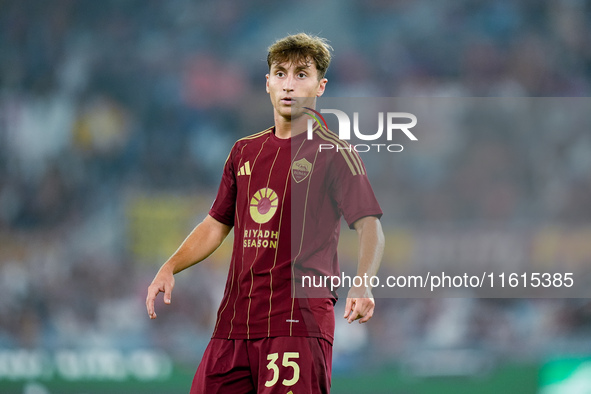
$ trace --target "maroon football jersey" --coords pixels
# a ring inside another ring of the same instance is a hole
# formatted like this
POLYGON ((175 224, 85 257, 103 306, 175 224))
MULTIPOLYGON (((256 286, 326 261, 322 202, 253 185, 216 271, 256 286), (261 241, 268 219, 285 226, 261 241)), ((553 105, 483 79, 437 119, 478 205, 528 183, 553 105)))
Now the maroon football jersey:
POLYGON ((302 298, 295 290, 302 274, 317 275, 340 275, 337 257, 337 248, 341 215, 351 227, 355 221, 365 216, 381 216, 382 212, 371 188, 362 162, 357 153, 332 133, 317 126, 310 141, 305 132, 287 140, 275 137, 274 127, 236 141, 225 164, 221 184, 209 215, 221 222, 234 227, 234 241, 232 257, 224 294, 219 310, 213 338, 251 339, 282 336, 322 337, 332 343, 334 331, 334 313, 335 293, 325 293, 319 298, 302 298), (333 149, 318 150, 319 144, 333 144, 333 149))

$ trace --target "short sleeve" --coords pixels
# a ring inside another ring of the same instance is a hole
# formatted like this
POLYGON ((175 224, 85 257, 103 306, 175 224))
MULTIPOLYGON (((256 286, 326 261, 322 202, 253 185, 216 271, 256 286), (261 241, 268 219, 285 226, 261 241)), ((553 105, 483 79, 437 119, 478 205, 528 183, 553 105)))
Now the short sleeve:
POLYGON ((353 229, 353 225, 357 220, 366 216, 374 216, 379 218, 382 216, 382 212, 366 173, 365 167, 358 153, 353 150, 342 150, 335 155, 332 160, 329 174, 333 198, 339 211, 343 216, 349 227, 353 229))
POLYGON ((221 223, 231 226, 234 226, 234 221, 236 201, 236 195, 237 191, 236 184, 236 177, 233 160, 234 162, 235 146, 230 153, 225 163, 221 181, 216 197, 208 214, 221 223))

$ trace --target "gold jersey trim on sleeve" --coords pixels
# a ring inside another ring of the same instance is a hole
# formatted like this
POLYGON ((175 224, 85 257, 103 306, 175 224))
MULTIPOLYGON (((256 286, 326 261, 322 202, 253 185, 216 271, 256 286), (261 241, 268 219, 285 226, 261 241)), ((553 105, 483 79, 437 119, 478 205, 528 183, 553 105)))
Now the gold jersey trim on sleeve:
POLYGON ((332 142, 337 148, 337 149, 342 155, 354 176, 358 174, 364 175, 365 173, 364 167, 361 160, 357 154, 353 149, 351 145, 337 138, 331 133, 321 128, 317 130, 317 135, 322 139, 328 142, 332 142))
POLYGON ((240 141, 246 140, 255 139, 267 133, 272 132, 272 129, 275 127, 273 126, 270 127, 257 133, 238 139, 237 142, 240 141))

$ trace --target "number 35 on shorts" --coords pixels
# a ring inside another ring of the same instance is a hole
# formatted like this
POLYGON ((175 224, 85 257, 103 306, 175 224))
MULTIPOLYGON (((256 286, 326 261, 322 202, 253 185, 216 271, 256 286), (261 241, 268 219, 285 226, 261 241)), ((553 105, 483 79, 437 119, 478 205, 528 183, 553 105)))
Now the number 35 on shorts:
MULTIPOLYGON (((285 386, 291 386, 295 385, 298 381, 300 376, 300 368, 297 362, 292 360, 299 359, 299 352, 284 352, 283 355, 281 365, 285 368, 293 368, 293 377, 290 379, 283 379, 281 383, 285 386)), ((278 382, 279 378, 279 366, 277 365, 277 361, 279 358, 279 353, 272 353, 267 355, 267 360, 269 360, 267 367, 272 373, 271 379, 265 382, 265 387, 272 387, 278 382)))

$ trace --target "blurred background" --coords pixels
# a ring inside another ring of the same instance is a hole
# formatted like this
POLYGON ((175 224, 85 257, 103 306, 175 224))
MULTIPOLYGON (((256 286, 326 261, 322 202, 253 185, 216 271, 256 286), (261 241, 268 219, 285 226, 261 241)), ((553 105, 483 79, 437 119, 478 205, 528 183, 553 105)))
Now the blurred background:
MULTIPOLYGON (((206 262, 177 276, 172 306, 157 305, 158 320, 149 321, 144 306, 146 289, 161 264, 207 212, 215 194, 227 153, 236 139, 272 126, 272 108, 264 89, 267 45, 287 34, 303 31, 327 37, 335 49, 327 93, 332 96, 428 97, 587 97, 591 92, 591 2, 583 0, 415 0, 344 0, 285 2, 258 1, 120 0, 0 0, 0 335, 0 393, 186 393, 211 331, 226 278, 230 239, 206 262)), ((338 326, 334 358, 333 393, 588 393, 591 389, 591 305, 587 299, 400 299, 378 299, 379 311, 368 325, 338 326)), ((502 124, 461 135, 465 155, 457 156, 451 140, 413 155, 409 148, 399 167, 379 172, 389 183, 402 185, 398 194, 381 198, 386 236, 402 248, 425 228, 438 229, 469 222, 473 232, 493 221, 533 228, 542 219, 553 228, 542 237, 545 264, 561 266, 574 259, 580 264, 591 264, 591 133, 587 122, 581 128, 553 128, 527 138, 502 124), (527 203, 540 192, 546 197, 539 205, 527 203), (497 183, 484 185, 481 179, 495 179, 497 183), (502 139, 493 135, 503 128, 502 139)), ((450 239, 447 230, 429 233, 433 245, 450 239)), ((397 261, 394 253, 384 257, 384 271, 397 261)))

